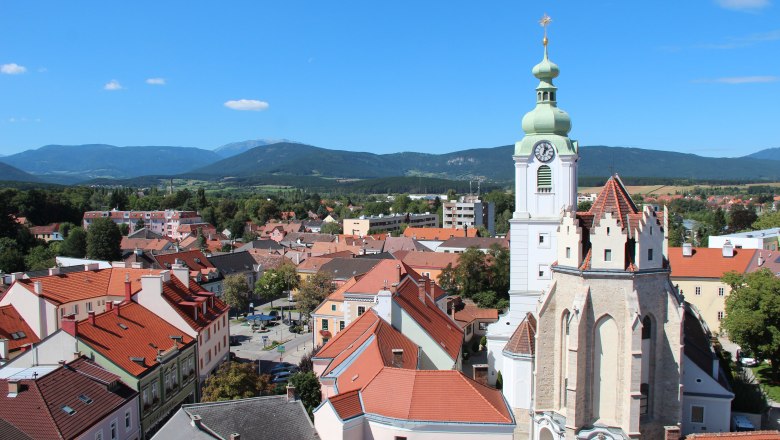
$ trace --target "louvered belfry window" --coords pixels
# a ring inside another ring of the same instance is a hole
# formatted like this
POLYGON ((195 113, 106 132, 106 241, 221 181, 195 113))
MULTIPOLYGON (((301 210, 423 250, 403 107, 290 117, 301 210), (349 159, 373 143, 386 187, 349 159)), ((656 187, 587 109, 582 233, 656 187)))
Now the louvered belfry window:
POLYGON ((551 192, 552 188, 552 173, 550 167, 546 165, 543 165, 538 168, 537 173, 537 192, 551 192))

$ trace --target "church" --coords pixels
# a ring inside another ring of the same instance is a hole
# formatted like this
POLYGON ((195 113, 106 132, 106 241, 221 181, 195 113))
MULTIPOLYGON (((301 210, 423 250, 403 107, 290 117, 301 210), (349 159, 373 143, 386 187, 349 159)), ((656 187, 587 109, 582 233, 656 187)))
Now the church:
POLYGON ((536 105, 521 121, 525 137, 515 145, 515 211, 510 222, 510 310, 487 329, 489 380, 494 385, 500 376, 505 398, 513 409, 518 426, 524 426, 531 438, 543 440, 664 438, 687 433, 727 431, 732 394, 709 341, 711 335, 693 307, 687 304, 671 282, 667 242, 667 216, 648 207, 638 208, 617 175, 611 176, 588 211, 577 212, 577 166, 581 151, 577 142, 570 139, 571 118, 557 106, 557 89, 552 82, 559 74, 559 67, 548 58, 547 16, 540 22, 545 28, 543 60, 531 70, 539 82, 535 93, 536 105))

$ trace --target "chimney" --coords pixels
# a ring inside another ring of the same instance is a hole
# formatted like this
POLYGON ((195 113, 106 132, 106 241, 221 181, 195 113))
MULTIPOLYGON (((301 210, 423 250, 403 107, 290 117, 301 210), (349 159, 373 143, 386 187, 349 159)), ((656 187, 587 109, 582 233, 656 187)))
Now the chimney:
POLYGON ((113 303, 114 302, 110 301, 106 303, 106 309, 107 311, 111 311, 113 308, 113 303))
POLYGON ((419 280, 417 284, 418 288, 418 297, 420 301, 424 304, 427 303, 425 299, 427 295, 425 287, 425 283, 421 280, 419 280))
POLYGON ((175 277, 181 281, 184 286, 189 286, 189 269, 186 265, 177 264, 172 266, 172 270, 171 271, 175 277))
POLYGON ((125 299, 123 299, 127 302, 132 302, 132 288, 129 273, 127 273, 126 272, 124 285, 125 289, 125 299))
POLYGON ((386 287, 377 293, 376 300, 376 305, 374 309, 378 316, 385 320, 387 323, 392 324, 392 294, 386 287))
POLYGON ((85 264, 84 269, 85 267, 85 271, 94 271, 99 270, 99 263, 88 263, 90 264, 85 264))
POLYGON ((722 256, 725 258, 732 258, 734 255, 734 248, 730 240, 726 240, 726 241, 723 246, 722 251, 722 256))
POLYGON ((196 428, 201 429, 202 425, 202 421, 201 416, 197 415, 198 414, 193 414, 191 417, 191 425, 196 428))
POLYGON ((287 395, 287 402, 291 402, 296 400, 296 390, 295 386, 289 385, 286 386, 287 395))
POLYGON ((88 317, 89 323, 93 326, 95 326, 95 312, 93 311, 89 311, 88 313, 88 317))
POLYGON ((136 269, 143 269, 143 263, 139 262, 132 262, 131 264, 131 268, 136 269))
POLYGON ((171 273, 171 271, 169 270, 164 270, 160 272, 162 283, 166 283, 170 281, 171 273))
POLYGON ((693 254, 692 244, 690 243, 683 243, 682 249, 682 253, 683 257, 691 257, 693 254))
POLYGON ((763 266, 764 263, 764 259, 762 253, 761 254, 760 252, 757 260, 757 264, 759 267, 763 266))
POLYGON ((231 433, 229 436, 229 440, 240 440, 241 437, 239 433, 231 433))
POLYGON ((402 274, 401 267, 401 266, 399 263, 396 267, 397 271, 398 281, 400 284, 402 274))
POLYGON ((473 367, 473 379, 477 382, 483 385, 488 385, 488 364, 474 364, 473 367))
POLYGON ((398 368, 402 368, 403 366, 403 349, 392 349, 392 367, 398 368))
POLYGON ((143 250, 140 249, 136 247, 134 251, 134 254, 139 257, 143 255, 143 250))
POLYGON ((77 322, 75 319, 75 315, 67 315, 62 318, 61 323, 61 327, 64 331, 72 336, 77 337, 77 322))
POLYGON ((33 284, 35 294, 39 296, 42 294, 42 283, 39 281, 35 281, 33 284))
MULTIPOLYGON (((37 336, 42 339, 48 336, 48 324, 46 308, 47 302, 42 294, 37 294, 38 304, 38 331, 37 336)), ((55 308, 55 313, 57 311, 55 308)))
POLYGON ((7 397, 12 398, 16 397, 21 390, 21 385, 19 380, 10 379, 9 381, 8 379, 8 393, 7 397))
POLYGON ((429 295, 433 300, 434 298, 432 287, 433 287, 430 279, 428 275, 424 275, 423 278, 425 290, 429 295))
POLYGON ((57 266, 53 267, 48 269, 48 275, 51 276, 58 275, 62 272, 60 272, 60 268, 57 266))
POLYGON ((679 440, 680 438, 680 427, 678 426, 664 426, 665 435, 664 436, 664 440, 679 440))
POLYGON ((0 340, 0 359, 8 361, 9 357, 9 340, 4 338, 0 340))
POLYGON ((15 272, 10 274, 10 282, 12 283, 15 281, 23 279, 24 275, 24 273, 22 272, 15 272))
POLYGON ((116 316, 121 316, 120 305, 121 307, 121 302, 119 301, 115 301, 114 303, 113 310, 116 316))

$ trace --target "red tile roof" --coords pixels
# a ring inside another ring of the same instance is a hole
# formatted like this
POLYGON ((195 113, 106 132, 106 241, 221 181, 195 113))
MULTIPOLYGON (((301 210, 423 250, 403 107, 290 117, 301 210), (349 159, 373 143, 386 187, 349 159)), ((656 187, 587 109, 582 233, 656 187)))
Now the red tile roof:
POLYGON ((219 299, 215 298, 214 295, 208 295, 204 294, 205 290, 193 280, 190 280, 189 286, 185 286, 177 277, 172 276, 169 282, 163 283, 163 296, 172 307, 187 323, 190 327, 198 332, 219 318, 229 310, 229 306, 219 299), (206 302, 206 314, 202 314, 202 307, 201 302, 206 302), (197 320, 195 317, 194 307, 198 307, 197 320), (194 301, 198 306, 186 305, 183 303, 193 303, 194 301))
POLYGON ((500 391, 480 384, 455 370, 410 370, 385 367, 371 382, 362 389, 361 394, 364 412, 402 420, 442 422, 514 424, 514 419, 500 391))
POLYGON ((720 278, 726 273, 731 271, 735 271, 739 273, 745 273, 753 258, 758 250, 752 249, 734 249, 734 257, 723 257, 721 248, 692 248, 693 254, 689 257, 682 256, 682 248, 678 247, 670 247, 668 251, 672 277, 720 278))
POLYGON ((33 293, 35 282, 40 282, 44 298, 56 304, 61 304, 105 296, 116 296, 123 297, 125 293, 124 283, 126 274, 129 274, 131 280, 133 294, 141 289, 140 279, 141 275, 150 274, 150 269, 134 269, 115 268, 107 269, 76 272, 18 280, 15 281, 33 293))
POLYGON ((215 267, 213 265, 200 250, 191 250, 187 251, 167 254, 162 254, 154 256, 162 268, 169 268, 176 264, 176 260, 180 260, 185 265, 192 271, 201 271, 204 269, 210 269, 215 267))
POLYGON ((637 214, 639 211, 625 188, 619 178, 615 175, 608 180, 592 205, 588 213, 594 216, 595 223, 602 218, 605 213, 611 213, 617 220, 619 224, 625 227, 626 216, 630 214, 637 214))
MULTIPOLYGON (((0 393, 0 417, 30 437, 37 439, 48 439, 75 438, 101 421, 132 399, 138 394, 119 381, 119 377, 108 372, 87 359, 82 357, 35 380, 21 380, 22 391, 14 397, 8 397, 7 392, 0 393), (62 408, 67 405, 75 411, 71 414, 66 413, 62 408), (89 404, 80 399, 81 394, 92 400, 89 404)), ((7 378, 0 381, 0 387, 7 389, 7 378)))
POLYGON ((476 237, 478 232, 476 228, 463 229, 449 228, 430 228, 408 227, 404 231, 403 236, 416 239, 417 240, 438 240, 443 241, 455 237, 476 237))
POLYGON ((510 353, 533 356, 535 352, 536 320, 532 313, 527 313, 525 318, 517 328, 503 349, 510 353))
POLYGON ((132 250, 137 249, 153 251, 161 251, 171 246, 171 241, 165 238, 161 239, 132 238, 122 237, 120 248, 124 250, 132 250))
POLYGON ((361 405, 359 390, 353 390, 330 397, 329 401, 333 406, 336 412, 342 420, 347 420, 363 414, 362 403, 361 405))
POLYGON ((426 252, 413 251, 409 252, 405 252, 402 256, 398 253, 394 254, 397 258, 399 258, 406 264, 414 268, 429 269, 445 269, 450 263, 453 267, 457 267, 459 262, 459 254, 452 253, 426 252))
POLYGON ((455 319, 459 324, 466 325, 476 320, 487 320, 498 321, 498 310, 490 308, 481 308, 468 299, 463 302, 463 306, 459 311, 456 307, 455 319))
POLYGON ((160 351, 166 351, 177 345, 180 350, 193 343, 194 339, 135 302, 122 304, 109 311, 96 316, 94 326, 89 319, 77 323, 77 338, 121 368, 136 377, 141 376, 159 364, 157 357, 160 351), (176 343, 170 336, 181 336, 181 343, 176 343), (145 358, 142 363, 131 360, 131 358, 145 358))
POLYGON ((14 307, 13 305, 0 306, 0 338, 7 339, 9 351, 15 351, 27 344, 40 342, 39 338, 14 307))
POLYGON ((455 361, 460 352, 463 339, 463 332, 450 317, 440 310, 430 295, 425 295, 425 304, 420 300, 418 294, 419 290, 417 284, 408 276, 401 284, 393 297, 394 301, 416 321, 448 354, 455 361))
POLYGON ((29 228, 30 232, 34 235, 46 235, 54 233, 59 231, 59 223, 53 223, 43 226, 34 226, 29 228))

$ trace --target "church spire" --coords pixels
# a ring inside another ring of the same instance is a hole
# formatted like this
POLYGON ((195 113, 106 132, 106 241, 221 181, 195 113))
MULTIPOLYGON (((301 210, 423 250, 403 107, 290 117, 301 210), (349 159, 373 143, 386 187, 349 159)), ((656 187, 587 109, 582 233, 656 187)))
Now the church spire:
POLYGON ((526 134, 557 134, 565 137, 571 129, 571 121, 567 113, 558 109, 556 100, 557 90, 553 83, 553 79, 559 75, 559 67, 549 59, 547 29, 552 20, 545 14, 539 22, 544 29, 544 37, 542 41, 544 48, 543 60, 532 68, 532 74, 541 81, 536 88, 536 108, 524 116, 522 123, 522 127, 526 134))

